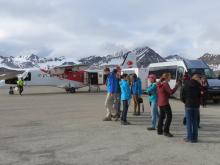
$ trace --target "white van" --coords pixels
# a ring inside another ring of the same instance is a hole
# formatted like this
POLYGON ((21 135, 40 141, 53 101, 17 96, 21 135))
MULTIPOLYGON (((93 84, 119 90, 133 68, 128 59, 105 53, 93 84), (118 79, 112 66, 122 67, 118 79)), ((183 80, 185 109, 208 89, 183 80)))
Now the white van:
MULTIPOLYGON (((154 74, 156 75, 158 80, 163 73, 167 73, 167 72, 171 73, 171 80, 169 83, 171 88, 173 88, 178 80, 182 79, 183 76, 185 72, 188 72, 190 76, 191 75, 196 72, 200 73, 203 75, 205 75, 208 81, 208 98, 213 100, 214 102, 218 102, 220 99, 220 80, 216 77, 214 73, 209 67, 206 63, 201 60, 179 60, 181 61, 165 62, 157 63, 153 63, 149 65, 149 74, 154 74)), ((180 90, 178 90, 174 95, 174 97, 179 98, 180 98, 180 90)))

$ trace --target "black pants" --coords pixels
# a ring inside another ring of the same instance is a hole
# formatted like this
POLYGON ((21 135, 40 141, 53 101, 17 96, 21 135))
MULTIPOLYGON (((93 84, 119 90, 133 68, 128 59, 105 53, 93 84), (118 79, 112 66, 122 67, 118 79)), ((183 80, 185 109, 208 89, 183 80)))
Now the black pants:
POLYGON ((201 103, 204 108, 207 104, 207 93, 206 92, 202 95, 201 99, 201 103))
POLYGON ((121 117, 121 121, 122 121, 126 122, 127 120, 128 104, 128 100, 123 100, 123 109, 121 117))
POLYGON ((169 133, 170 126, 172 119, 172 113, 170 105, 165 105, 167 106, 160 106, 160 114, 158 124, 158 133, 164 133, 162 132, 169 133), (165 125, 163 124, 165 117, 166 118, 165 125), (163 126, 163 125, 164 125, 164 129, 163 126))
POLYGON ((23 90, 23 86, 18 86, 20 96, 22 94, 23 90))

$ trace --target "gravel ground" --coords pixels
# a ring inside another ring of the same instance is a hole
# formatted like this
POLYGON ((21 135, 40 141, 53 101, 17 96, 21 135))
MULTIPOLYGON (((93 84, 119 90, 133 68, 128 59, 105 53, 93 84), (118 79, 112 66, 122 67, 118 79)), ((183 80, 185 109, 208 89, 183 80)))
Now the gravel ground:
POLYGON ((171 98, 171 104, 173 111, 173 121, 171 127, 171 131, 174 135, 173 139, 163 136, 159 136, 154 132, 147 131, 146 129, 150 124, 149 106, 147 104, 147 98, 144 96, 145 106, 145 111, 140 117, 132 116, 132 106, 131 104, 127 120, 132 124, 128 126, 122 126, 119 121, 103 122, 102 120, 106 112, 104 107, 105 93, 87 93, 84 89, 74 94, 66 94, 62 89, 43 87, 36 87, 32 88, 26 88, 23 96, 15 95, 9 97, 7 89, 0 89, 0 165, 157 165, 161 164, 166 165, 220 165, 220 105, 209 104, 207 108, 201 108, 201 128, 199 131, 199 143, 194 144, 182 142, 185 135, 185 128, 182 123, 184 105, 179 101, 171 98))

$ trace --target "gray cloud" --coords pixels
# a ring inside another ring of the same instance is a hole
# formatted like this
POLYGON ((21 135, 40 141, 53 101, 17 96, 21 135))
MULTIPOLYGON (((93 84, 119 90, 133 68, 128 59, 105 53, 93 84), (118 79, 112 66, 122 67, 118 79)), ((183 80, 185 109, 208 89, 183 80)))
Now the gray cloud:
POLYGON ((0 51, 1 54, 15 54, 27 49, 33 49, 41 52, 48 53, 48 56, 59 56, 63 55, 77 58, 94 54, 103 55, 122 49, 128 49, 136 46, 143 45, 150 46, 162 55, 177 54, 181 54, 190 57, 197 57, 206 52, 216 53, 220 52, 219 42, 220 42, 219 30, 220 24, 218 21, 220 17, 218 10, 220 3, 218 0, 205 1, 197 0, 187 0, 183 1, 169 0, 157 0, 153 1, 147 0, 88 0, 46 0, 40 0, 36 1, 32 0, 0 0, 0 42, 1 46, 0 51))

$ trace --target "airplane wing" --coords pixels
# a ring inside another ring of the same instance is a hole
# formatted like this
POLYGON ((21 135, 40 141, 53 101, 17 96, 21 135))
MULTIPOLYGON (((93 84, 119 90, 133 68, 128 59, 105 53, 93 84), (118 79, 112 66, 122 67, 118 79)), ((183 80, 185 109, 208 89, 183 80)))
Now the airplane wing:
POLYGON ((63 65, 57 66, 48 70, 47 72, 52 75, 59 75, 64 74, 65 71, 75 71, 84 70, 88 68, 88 66, 86 65, 81 64, 77 64, 75 65, 63 65))
POLYGON ((0 80, 3 80, 12 78, 17 77, 18 74, 21 74, 25 71, 18 70, 14 70, 1 67, 0 70, 0 80))

